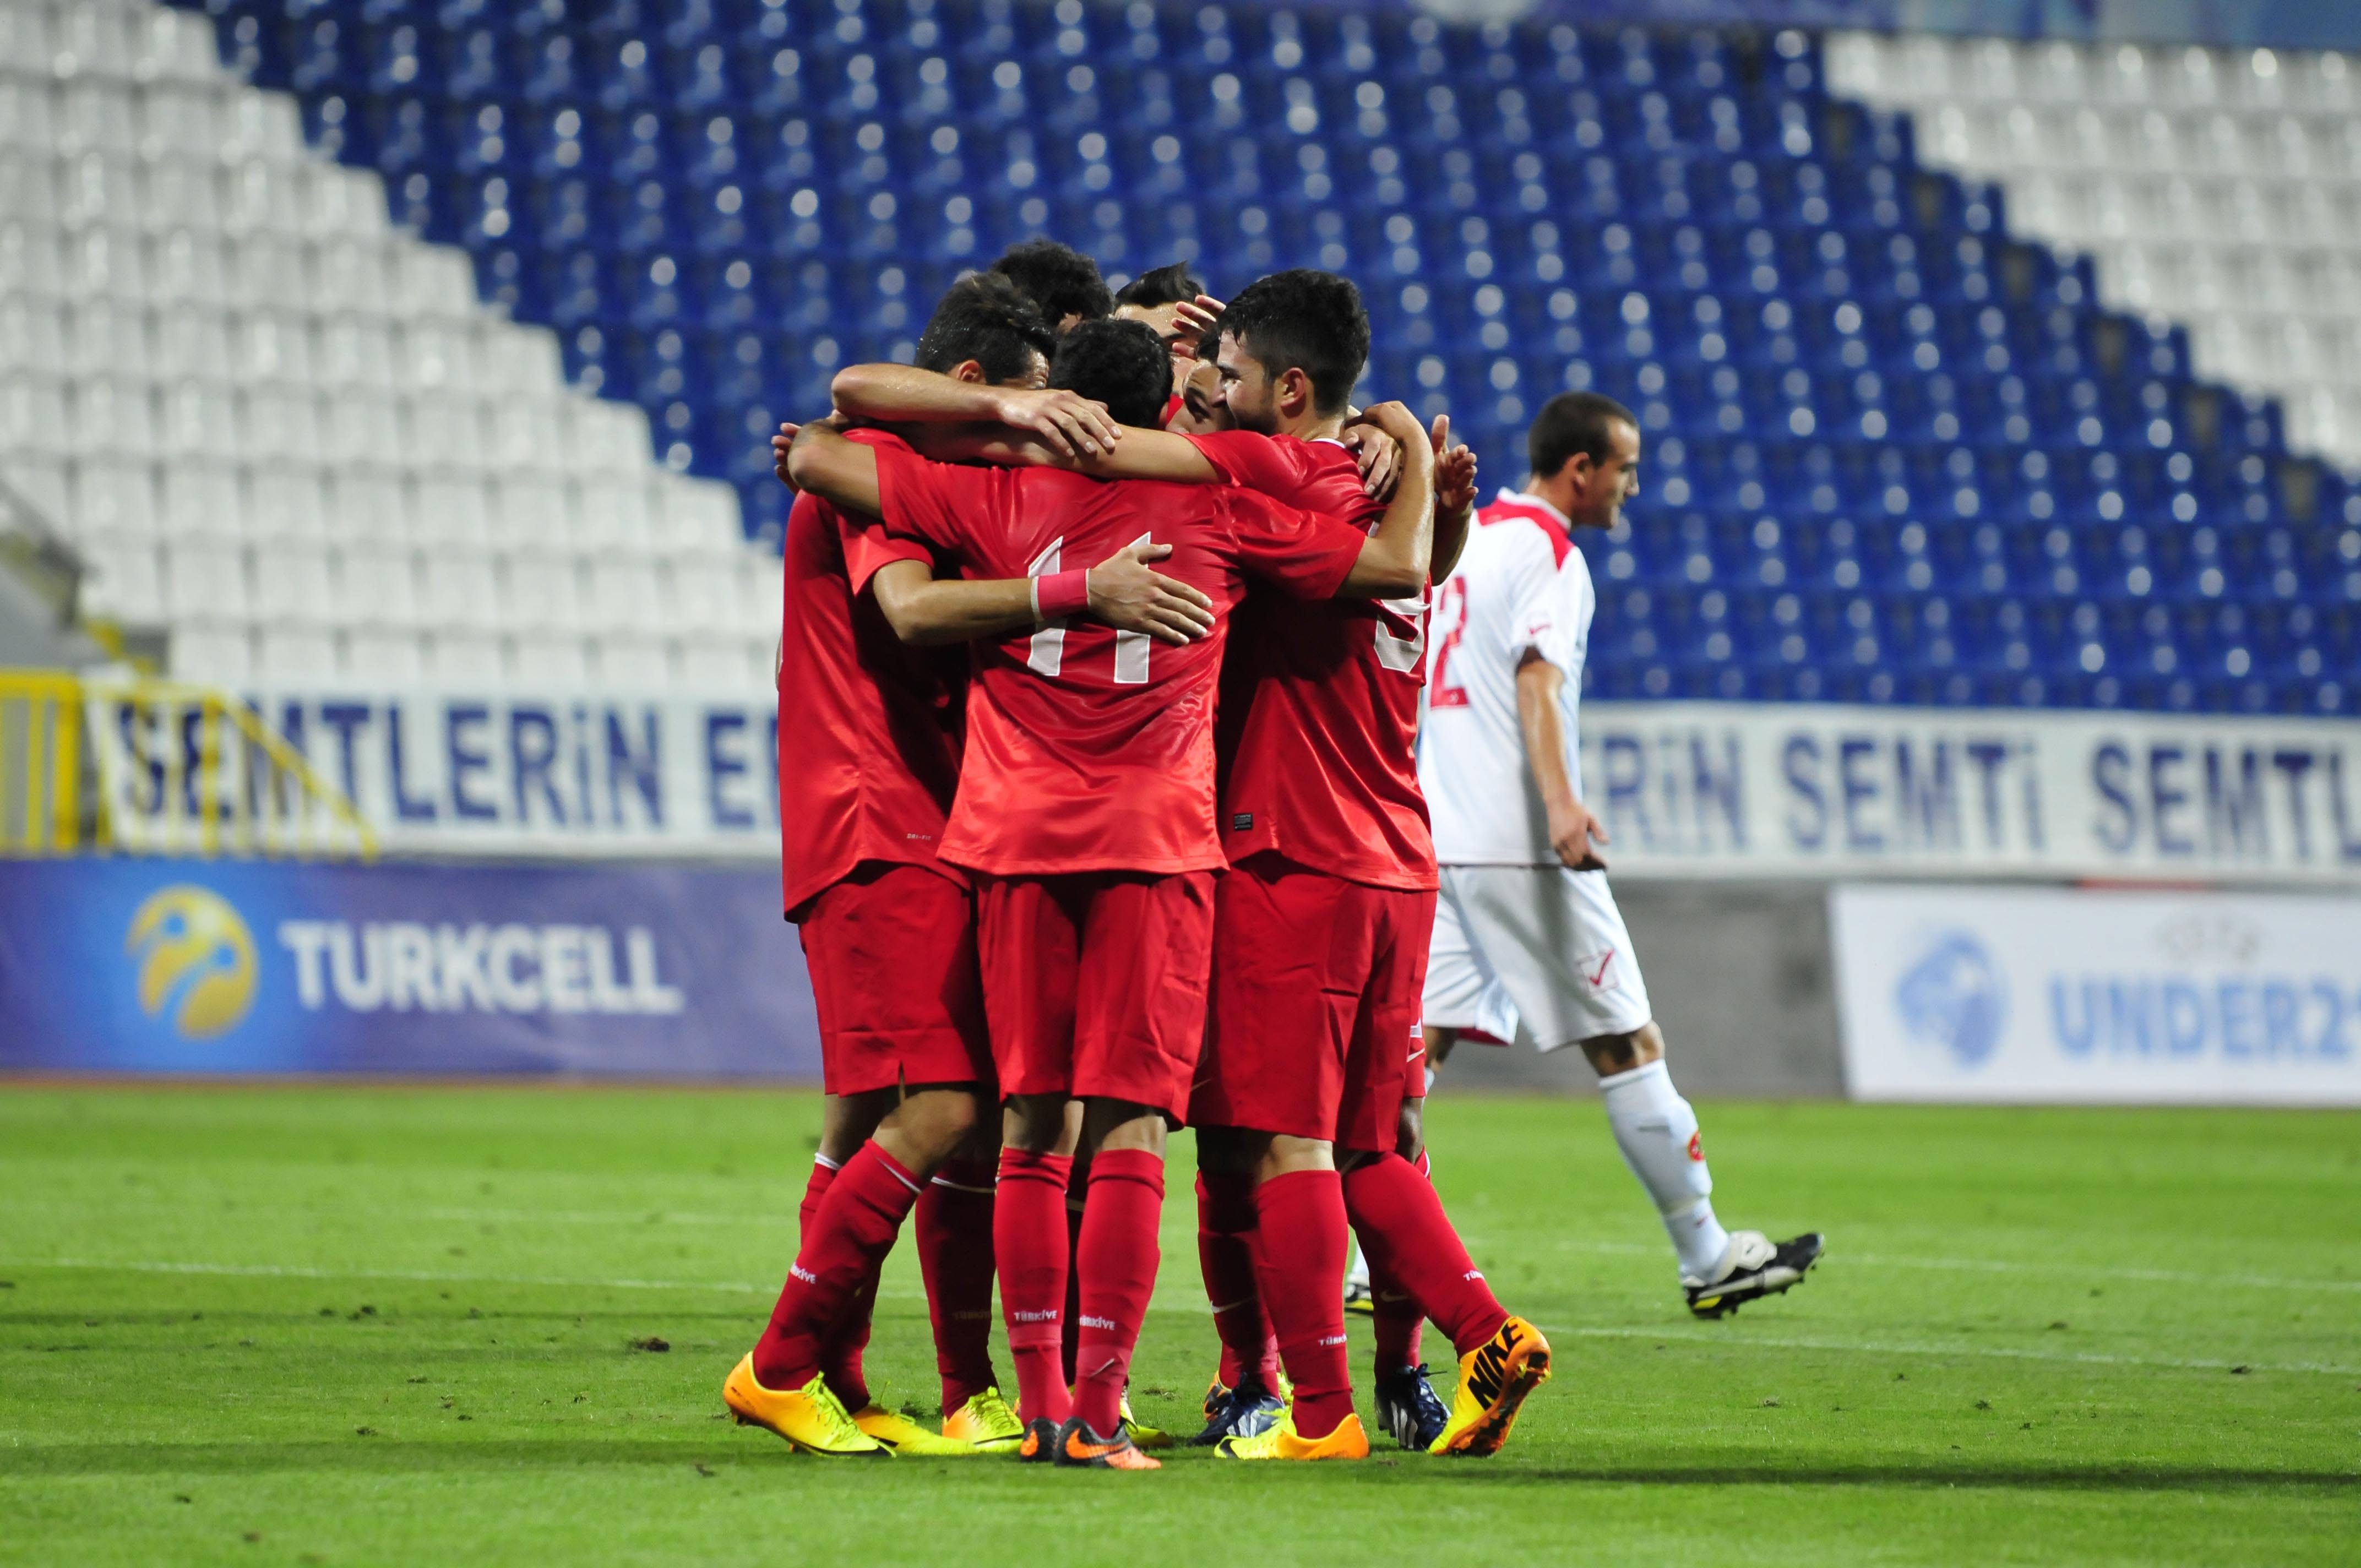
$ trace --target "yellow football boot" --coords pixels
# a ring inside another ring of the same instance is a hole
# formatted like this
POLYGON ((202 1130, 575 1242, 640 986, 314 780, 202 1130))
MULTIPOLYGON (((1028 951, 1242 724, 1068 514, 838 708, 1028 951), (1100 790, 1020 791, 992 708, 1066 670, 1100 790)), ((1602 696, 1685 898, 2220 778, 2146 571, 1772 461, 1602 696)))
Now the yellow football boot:
POLYGON ((1526 1321, 1510 1314, 1495 1336, 1460 1359, 1458 1383, 1448 1424, 1429 1447, 1430 1453, 1479 1456, 1494 1454, 1504 1445, 1523 1400, 1550 1376, 1550 1348, 1538 1329, 1526 1321))
POLYGON ((891 1457, 894 1451, 861 1430, 818 1373, 800 1391, 779 1391, 763 1387, 755 1377, 750 1352, 725 1380, 723 1398, 741 1424, 760 1426, 774 1432, 798 1451, 828 1456, 891 1457))
POLYGON ((861 1431, 900 1455, 917 1457, 973 1457, 981 1452, 971 1443, 942 1435, 916 1421, 873 1403, 852 1414, 852 1421, 861 1431))
POLYGON ((1269 1428, 1254 1436, 1224 1438, 1216 1446, 1217 1455, 1228 1459, 1303 1461, 1367 1459, 1371 1453, 1367 1437, 1356 1413, 1348 1415, 1333 1431, 1316 1440, 1305 1440, 1296 1432, 1291 1411, 1269 1428))
POLYGON ((1017 1448, 1025 1438, 1024 1425, 995 1386, 975 1395, 943 1420, 942 1437, 966 1443, 979 1453, 1001 1453, 1017 1448))
POLYGON ((1126 1388, 1121 1398, 1120 1411, 1122 1421, 1129 1432, 1133 1444, 1143 1450, 1173 1448, 1176 1440, 1170 1433, 1162 1430, 1148 1427, 1137 1421, 1132 1411, 1126 1388))

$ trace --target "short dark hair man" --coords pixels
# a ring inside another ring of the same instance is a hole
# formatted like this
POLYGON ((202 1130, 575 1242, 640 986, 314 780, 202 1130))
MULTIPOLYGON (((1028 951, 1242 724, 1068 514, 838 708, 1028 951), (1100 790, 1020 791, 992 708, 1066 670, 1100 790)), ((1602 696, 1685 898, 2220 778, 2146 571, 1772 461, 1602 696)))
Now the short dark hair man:
POLYGON ((1084 322, 1104 318, 1112 313, 1115 302, 1094 260, 1067 246, 1043 237, 1013 245, 989 270, 1010 279, 1032 300, 1043 317, 1061 334, 1084 322))

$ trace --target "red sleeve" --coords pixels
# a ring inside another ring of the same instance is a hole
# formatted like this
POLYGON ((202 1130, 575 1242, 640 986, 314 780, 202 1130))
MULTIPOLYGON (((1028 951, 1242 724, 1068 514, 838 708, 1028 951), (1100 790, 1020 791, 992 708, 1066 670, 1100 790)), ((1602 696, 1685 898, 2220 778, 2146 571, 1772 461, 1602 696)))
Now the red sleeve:
POLYGON ((935 563, 932 552, 924 543, 894 537, 882 521, 861 515, 838 512, 836 517, 851 592, 858 598, 879 569, 893 561, 910 560, 924 563, 932 571, 935 563))
POLYGON ((1010 470, 937 463, 910 452, 880 446, 877 456, 880 510, 885 526, 898 536, 922 541, 978 562, 989 558, 989 553, 972 548, 977 538, 1007 533, 1005 520, 1011 515, 1015 476, 1010 470))
POLYGON ((1290 504, 1303 488, 1304 474, 1287 446, 1302 447, 1302 443, 1288 443, 1246 430, 1184 435, 1209 461, 1224 482, 1261 492, 1290 504))
POLYGON ((1249 489, 1224 492, 1239 567, 1297 598, 1313 599, 1334 598, 1354 567, 1367 539, 1360 531, 1323 515, 1284 507, 1249 489))

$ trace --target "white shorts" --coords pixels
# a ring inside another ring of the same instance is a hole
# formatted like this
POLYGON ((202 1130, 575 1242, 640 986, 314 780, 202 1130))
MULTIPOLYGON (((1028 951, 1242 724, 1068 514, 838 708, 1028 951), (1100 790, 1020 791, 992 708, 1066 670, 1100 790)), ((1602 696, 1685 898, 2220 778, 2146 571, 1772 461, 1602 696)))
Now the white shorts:
POLYGON ((1594 1036, 1634 1031, 1650 1021, 1652 1011, 1629 935, 1603 872, 1573 872, 1562 867, 1446 866, 1441 868, 1441 885, 1423 996, 1423 1022, 1430 1026, 1480 1030, 1503 1040, 1522 1040, 1548 1052, 1594 1036))

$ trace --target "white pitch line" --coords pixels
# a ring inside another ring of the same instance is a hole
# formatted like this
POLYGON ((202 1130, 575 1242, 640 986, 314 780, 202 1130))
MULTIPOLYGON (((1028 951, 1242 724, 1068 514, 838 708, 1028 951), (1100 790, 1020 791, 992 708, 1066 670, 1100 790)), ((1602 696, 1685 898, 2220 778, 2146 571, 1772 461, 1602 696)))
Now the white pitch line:
POLYGON ((67 1258, 0 1263, 0 1266, 18 1270, 44 1268, 207 1276, 307 1278, 334 1280, 364 1279, 435 1283, 494 1284, 587 1288, 626 1288, 710 1290, 763 1294, 773 1292, 778 1288, 730 1281, 696 1281, 489 1275, 440 1271, 331 1268, 270 1265, 244 1266, 151 1261, 112 1261, 67 1258))
MULTIPOLYGON (((1883 1267, 1917 1268, 1961 1272, 2048 1274, 2077 1278, 2102 1278, 2181 1285, 2234 1286, 2257 1288, 2361 1293, 2361 1280, 2326 1280, 2242 1274, 2228 1274, 2021 1262, 1997 1259, 1916 1257, 1847 1252, 1839 1255, 1840 1262, 1883 1267)), ((1591 1252, 1609 1255, 1654 1255, 1664 1250, 1659 1246, 1567 1239, 1557 1242, 1557 1250, 1591 1252)))
MULTIPOLYGON (((1544 1332, 1569 1337, 1658 1340, 1708 1344, 1719 1348, 1803 1350, 1831 1353, 1930 1357, 1968 1356, 2113 1366, 2143 1366, 2180 1370, 2223 1371, 2243 1365, 2257 1371, 2361 1376, 2361 1367, 2307 1362, 2281 1363, 2117 1355, 2096 1353, 2062 1353, 2004 1347, 1848 1342, 1761 1336, 1741 1329, 1721 1332, 1673 1327, 1543 1324, 1544 1332)), ((595 1288, 705 1290, 759 1295, 771 1294, 775 1286, 731 1281, 693 1281, 465 1274, 438 1271, 359 1270, 268 1265, 247 1266, 149 1261, 116 1261, 59 1258, 0 1263, 11 1270, 43 1268, 247 1277, 282 1277, 334 1280, 353 1279, 595 1288)), ((1200 1299, 1172 1304, 1159 1289, 1157 1305, 1206 1308, 1200 1299)), ((886 1291, 887 1299, 917 1298, 918 1292, 886 1291)))
POLYGON ((2307 1362, 2281 1363, 2119 1355, 2093 1353, 2065 1353, 2004 1347, 1837 1342, 1749 1334, 1744 1340, 1716 1339, 1710 1332, 1641 1327, 1544 1325, 1543 1332, 1575 1337, 1669 1340, 1712 1344, 1721 1348, 1771 1348, 1936 1358, 1967 1356, 2101 1365, 2157 1367, 2179 1370, 2225 1371, 2240 1365, 2259 1372, 2322 1374, 2341 1376, 2361 1376, 2361 1367, 2307 1362))

